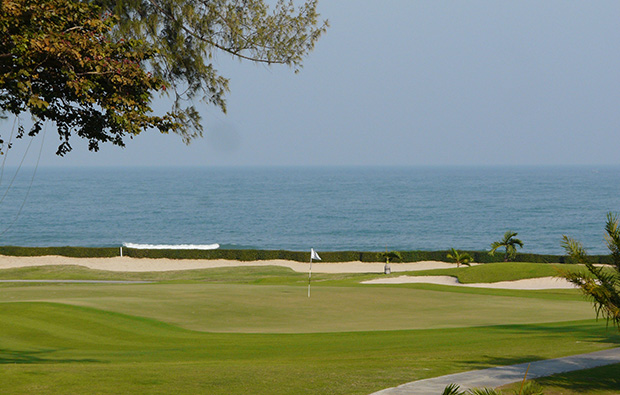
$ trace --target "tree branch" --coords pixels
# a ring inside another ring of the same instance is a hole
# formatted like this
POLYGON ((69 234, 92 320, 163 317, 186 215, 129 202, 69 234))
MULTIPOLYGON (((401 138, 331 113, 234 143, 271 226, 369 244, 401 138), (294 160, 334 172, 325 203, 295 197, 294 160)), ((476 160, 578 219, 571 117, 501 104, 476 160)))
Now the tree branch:
POLYGON ((188 34, 197 39, 207 43, 218 49, 231 54, 240 58, 254 62, 260 63, 275 64, 288 64, 288 61, 270 60, 252 57, 244 55, 239 51, 234 50, 230 48, 225 47, 211 40, 209 40, 194 33, 191 29, 187 28, 184 24, 179 22, 174 16, 168 13, 158 4, 153 0, 148 0, 152 5, 169 18, 180 25, 183 30, 188 34))

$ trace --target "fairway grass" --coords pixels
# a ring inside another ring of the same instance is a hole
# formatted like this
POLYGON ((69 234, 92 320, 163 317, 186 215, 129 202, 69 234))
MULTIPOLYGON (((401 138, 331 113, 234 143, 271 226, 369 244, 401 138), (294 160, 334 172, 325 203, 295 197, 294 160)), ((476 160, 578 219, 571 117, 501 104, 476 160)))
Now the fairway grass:
POLYGON ((48 303, 9 303, 3 305, 0 320, 4 335, 0 358, 3 364, 0 376, 1 393, 31 393, 35 390, 47 393, 108 393, 131 392, 166 393, 306 393, 363 394, 409 381, 456 372, 593 351, 610 347, 620 341, 615 332, 606 330, 604 324, 590 320, 564 323, 422 330, 295 334, 252 334, 206 333, 186 330, 154 320, 80 307, 48 303))
POLYGON ((312 298, 306 297, 307 275, 276 267, 228 268, 166 273, 108 273, 73 267, 63 268, 52 267, 33 270, 29 268, 0 271, 0 278, 55 278, 164 281, 151 284, 0 284, 0 394, 44 393, 49 394, 175 393, 244 394, 365 394, 415 380, 458 372, 595 351, 620 345, 618 332, 595 320, 591 305, 574 290, 526 291, 475 289, 428 285, 380 286, 358 284, 371 275, 313 275, 312 298))

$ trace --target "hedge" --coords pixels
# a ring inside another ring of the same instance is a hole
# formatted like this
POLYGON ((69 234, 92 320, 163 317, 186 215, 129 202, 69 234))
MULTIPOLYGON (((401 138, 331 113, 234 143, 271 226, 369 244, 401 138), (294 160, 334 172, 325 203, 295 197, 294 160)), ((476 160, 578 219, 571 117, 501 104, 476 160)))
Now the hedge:
MULTIPOLYGON (((158 250, 132 249, 123 247, 123 255, 138 258, 200 259, 219 259, 245 261, 268 260, 288 260, 302 262, 309 262, 309 251, 268 250, 240 249, 234 250, 226 249, 204 250, 158 250)), ((102 248, 88 247, 34 247, 0 246, 0 255, 13 256, 35 256, 56 255, 70 257, 112 257, 119 256, 120 252, 118 247, 106 247, 102 248)), ((381 252, 340 251, 319 252, 323 262, 348 262, 352 261, 373 262, 381 262, 381 252)), ((433 261, 447 261, 446 255, 450 252, 446 251, 401 251, 402 262, 433 261)), ((552 255, 517 253, 515 261, 522 262, 545 263, 570 263, 570 258, 560 255, 552 255)), ((503 262, 503 253, 498 253, 492 256, 485 251, 463 251, 470 254, 477 263, 503 262)), ((588 258, 594 263, 611 263, 611 255, 593 255, 588 258)))

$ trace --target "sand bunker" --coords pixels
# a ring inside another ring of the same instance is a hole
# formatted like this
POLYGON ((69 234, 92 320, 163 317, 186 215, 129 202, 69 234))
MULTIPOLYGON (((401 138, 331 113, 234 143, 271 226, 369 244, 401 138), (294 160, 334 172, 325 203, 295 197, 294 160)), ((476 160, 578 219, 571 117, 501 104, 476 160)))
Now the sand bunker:
MULTIPOLYGON (((0 256, 0 269, 34 266, 55 265, 76 265, 98 270, 126 272, 139 272, 189 270, 225 267, 248 266, 278 266, 287 267, 298 272, 309 272, 309 262, 298 262, 282 260, 253 261, 247 262, 228 260, 187 260, 136 258, 125 257, 103 258, 73 258, 57 256, 24 257, 0 256)), ((383 273, 384 267, 383 263, 352 262, 332 263, 313 262, 311 270, 315 273, 383 273)), ((399 272, 451 268, 455 267, 455 265, 443 262, 424 261, 424 262, 391 264, 392 272, 399 272)))
MULTIPOLYGON (((280 260, 254 261, 247 262, 228 260, 181 260, 120 257, 108 258, 73 258, 58 256, 23 257, 5 256, 0 256, 0 269, 52 265, 74 265, 86 267, 91 269, 122 272, 141 272, 191 270, 226 267, 251 266, 278 266, 287 267, 297 272, 309 272, 309 263, 280 260)), ((388 284, 423 283, 483 288, 518 289, 529 290, 552 289, 568 289, 575 287, 566 280, 553 277, 538 278, 514 281, 506 281, 493 283, 461 284, 455 277, 447 276, 400 276, 380 278, 362 282, 366 284, 388 284)), ((334 263, 313 262, 311 270, 315 273, 383 273, 384 263, 348 262, 334 263)), ((450 263, 430 261, 411 263, 400 263, 391 265, 392 272, 401 272, 451 268, 456 267, 450 263)))
POLYGON ((511 281, 506 281, 491 283, 480 283, 464 284, 460 283, 456 277, 448 276, 401 276, 397 277, 381 278, 361 282, 364 284, 394 284, 417 283, 421 283, 445 285, 481 288, 509 289, 530 290, 557 289, 572 289, 577 287, 563 278, 550 277, 536 278, 511 281))

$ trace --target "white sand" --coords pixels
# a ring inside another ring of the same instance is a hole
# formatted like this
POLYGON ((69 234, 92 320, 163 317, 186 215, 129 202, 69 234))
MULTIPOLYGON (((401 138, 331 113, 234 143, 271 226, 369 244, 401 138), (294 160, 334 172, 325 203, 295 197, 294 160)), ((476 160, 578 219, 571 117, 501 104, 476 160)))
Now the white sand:
MULTIPOLYGON (((305 263, 283 260, 251 261, 247 262, 226 260, 184 260, 119 257, 109 258, 73 258, 58 256, 24 257, 0 256, 0 269, 34 266, 53 265, 76 265, 99 270, 130 272, 165 271, 202 269, 209 268, 243 266, 278 266, 287 267, 298 272, 307 272, 309 268, 309 262, 305 263)), ((359 262, 329 263, 313 262, 311 270, 315 273, 383 273, 384 263, 367 263, 359 262)), ((403 263, 391 264, 392 272, 398 272, 450 268, 456 267, 448 263, 427 261, 429 262, 403 263)))
MULTIPOLYGON (((76 265, 98 270, 127 272, 171 271, 243 266, 278 266, 287 267, 297 272, 308 272, 309 263, 305 263, 283 260, 251 261, 247 262, 226 260, 181 260, 120 257, 108 258, 73 258, 58 256, 24 257, 0 256, 0 269, 50 265, 76 265)), ((396 277, 380 278, 363 282, 367 284, 385 284, 424 283, 472 287, 514 289, 554 289, 573 288, 574 286, 565 280, 552 277, 478 284, 461 284, 455 277, 447 276, 400 276, 396 277)), ((311 270, 315 273, 383 273, 385 263, 370 263, 358 262, 331 263, 313 262, 311 270)), ((424 261, 412 263, 391 263, 391 272, 399 272, 451 268, 455 268, 454 264, 432 261, 424 261)))
POLYGON ((563 278, 550 277, 536 278, 513 281, 506 281, 491 283, 480 283, 464 284, 460 283, 456 277, 448 276, 400 276, 398 277, 382 278, 361 282, 364 284, 393 284, 416 283, 422 283, 457 286, 481 288, 511 289, 528 290, 559 289, 570 289, 577 287, 563 278))

